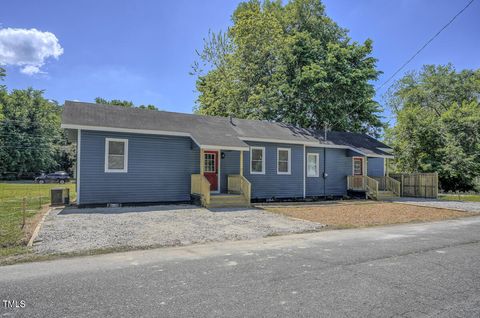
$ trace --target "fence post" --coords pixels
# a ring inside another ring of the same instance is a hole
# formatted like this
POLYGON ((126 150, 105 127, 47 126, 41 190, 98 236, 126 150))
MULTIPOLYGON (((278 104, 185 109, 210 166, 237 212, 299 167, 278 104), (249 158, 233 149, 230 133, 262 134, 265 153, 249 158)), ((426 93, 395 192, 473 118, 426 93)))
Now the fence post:
POLYGON ((26 199, 24 196, 22 203, 22 228, 24 228, 26 221, 26 199))
POLYGON ((422 179, 424 179, 425 187, 425 198, 429 197, 427 195, 427 181, 425 177, 422 179))
POLYGON ((401 195, 403 198, 404 194, 404 176, 405 175, 401 174, 401 195))

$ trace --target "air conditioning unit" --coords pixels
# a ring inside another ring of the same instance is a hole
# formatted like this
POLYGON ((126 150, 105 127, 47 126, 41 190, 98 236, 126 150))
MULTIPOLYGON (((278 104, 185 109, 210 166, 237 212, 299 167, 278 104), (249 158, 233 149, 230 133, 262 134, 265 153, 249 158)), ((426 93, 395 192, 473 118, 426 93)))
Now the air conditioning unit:
POLYGON ((69 189, 67 188, 52 188, 51 191, 51 205, 66 205, 70 203, 69 200, 69 189))

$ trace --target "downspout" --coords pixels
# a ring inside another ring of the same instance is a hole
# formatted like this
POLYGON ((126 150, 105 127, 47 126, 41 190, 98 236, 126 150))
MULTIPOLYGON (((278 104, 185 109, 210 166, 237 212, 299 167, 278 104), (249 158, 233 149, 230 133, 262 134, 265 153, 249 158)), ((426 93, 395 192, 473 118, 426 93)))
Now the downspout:
MULTIPOLYGON (((326 172, 326 147, 324 147, 323 156, 324 157, 323 164, 323 180, 324 194, 324 198, 326 198, 326 179, 328 175, 326 172)), ((328 128, 328 124, 325 120, 324 125, 324 140, 326 143, 328 135, 327 134, 328 128)))
POLYGON ((303 199, 306 199, 306 147, 304 143, 303 148, 303 199))
POLYGON ((78 206, 80 203, 80 174, 81 166, 80 168, 81 162, 80 164, 81 148, 81 129, 78 129, 77 134, 77 160, 76 165, 77 163, 76 180, 76 190, 77 194, 76 198, 77 204, 78 206))
POLYGON ((323 155, 324 157, 323 164, 324 162, 323 169, 323 179, 324 193, 324 197, 326 197, 326 176, 327 178, 326 169, 326 147, 324 147, 323 155))

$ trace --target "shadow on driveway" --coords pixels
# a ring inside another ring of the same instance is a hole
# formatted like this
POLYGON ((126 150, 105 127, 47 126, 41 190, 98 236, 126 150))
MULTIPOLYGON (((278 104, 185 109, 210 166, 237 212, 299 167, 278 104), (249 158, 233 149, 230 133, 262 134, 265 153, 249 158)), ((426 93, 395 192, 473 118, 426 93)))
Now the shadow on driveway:
POLYGON ((60 215, 85 214, 118 214, 142 212, 157 212, 161 211, 168 212, 166 211, 188 210, 199 209, 199 206, 190 205, 184 204, 186 205, 171 204, 173 205, 165 205, 143 206, 115 207, 85 208, 67 207, 58 213, 60 215))

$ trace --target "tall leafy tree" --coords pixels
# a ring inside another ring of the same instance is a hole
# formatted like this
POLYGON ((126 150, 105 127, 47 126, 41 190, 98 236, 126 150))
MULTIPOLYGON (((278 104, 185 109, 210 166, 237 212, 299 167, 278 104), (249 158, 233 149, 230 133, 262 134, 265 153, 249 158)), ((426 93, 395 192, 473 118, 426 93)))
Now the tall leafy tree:
MULTIPOLYGON (((57 102, 43 98, 43 91, 31 89, 8 91, 5 85, 0 85, 0 174, 7 172, 16 174, 20 176, 41 171, 63 170, 71 172, 74 160, 74 148, 68 141, 64 132, 60 127, 60 115, 62 107, 57 102)), ((4 69, 0 68, 0 81, 6 76, 4 69)))
MULTIPOLYGON (((4 95, 7 94, 7 90, 5 85, 1 84, 0 87, 0 101, 2 100, 4 99, 4 95)), ((3 81, 6 76, 6 72, 4 68, 0 67, 0 81, 3 81)), ((0 102, 0 121, 3 117, 2 110, 2 103, 0 102)), ((0 139, 1 141, 1 136, 0 139)))
POLYGON ((333 129, 365 132, 376 135, 382 127, 379 104, 373 99, 375 92, 371 82, 377 79, 376 59, 371 56, 373 41, 367 40, 363 43, 352 42, 346 29, 340 27, 326 15, 324 5, 318 0, 293 0, 284 5, 279 1, 263 1, 251 0, 238 5, 232 16, 232 25, 226 32, 212 33, 205 39, 203 50, 198 53, 199 61, 195 62, 192 73, 197 76, 196 86, 199 94, 195 111, 201 114, 226 116, 231 115, 242 118, 263 119, 286 122, 305 127, 322 128, 325 121, 333 125, 333 129))
POLYGON ((394 147, 396 155, 396 168, 401 171, 438 172, 442 188, 449 190, 470 190, 479 185, 475 183, 480 174, 480 70, 464 70, 457 72, 453 66, 449 65, 425 65, 420 72, 410 72, 394 84, 387 95, 387 101, 397 117, 395 126, 387 131, 387 138, 394 147))
POLYGON ((13 90, 10 94, 6 93, 0 96, 0 104, 3 106, 2 111, 3 117, 0 127, 1 148, 0 153, 0 172, 15 172, 20 175, 29 172, 35 172, 57 168, 55 157, 59 151, 64 139, 63 133, 60 128, 60 116, 61 107, 55 102, 47 100, 43 96, 43 91, 35 90, 31 88, 24 90, 13 90))

